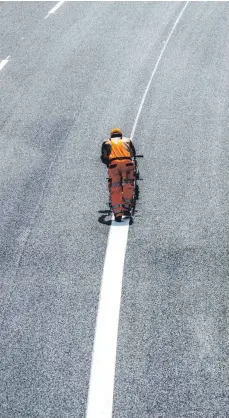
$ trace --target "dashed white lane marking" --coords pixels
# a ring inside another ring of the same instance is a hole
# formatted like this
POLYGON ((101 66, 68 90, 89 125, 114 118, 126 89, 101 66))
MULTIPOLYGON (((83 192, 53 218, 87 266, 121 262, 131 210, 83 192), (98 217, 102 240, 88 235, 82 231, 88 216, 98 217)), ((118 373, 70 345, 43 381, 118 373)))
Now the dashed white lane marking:
MULTIPOLYGON (((112 220, 112 224, 110 228, 105 258, 102 280, 98 312, 96 326, 90 378, 88 397, 86 418, 112 418, 114 384, 118 327, 121 298, 122 282, 126 248, 128 236, 129 224, 129 219, 125 219, 120 224, 112 220)), ((141 111, 151 83, 167 45, 183 13, 189 2, 189 0, 183 8, 175 22, 159 56, 142 99, 134 124, 131 134, 131 139, 133 139, 134 134, 141 111)))
POLYGON ((0 64, 0 70, 2 70, 2 69, 8 62, 10 57, 9 55, 6 59, 1 61, 0 64))
POLYGON ((54 14, 59 7, 66 1, 64 0, 60 0, 48 13, 45 17, 44 19, 46 19, 51 15, 49 14, 54 14))

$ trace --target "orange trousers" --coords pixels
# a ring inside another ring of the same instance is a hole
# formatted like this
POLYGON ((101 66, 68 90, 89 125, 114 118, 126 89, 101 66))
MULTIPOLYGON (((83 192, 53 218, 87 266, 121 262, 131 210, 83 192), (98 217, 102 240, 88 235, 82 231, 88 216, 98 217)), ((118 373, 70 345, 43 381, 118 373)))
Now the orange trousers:
POLYGON ((108 174, 110 181, 110 186, 109 188, 111 204, 114 215, 122 214, 124 210, 130 210, 134 191, 134 162, 127 160, 123 160, 119 161, 111 162, 108 168, 108 174))

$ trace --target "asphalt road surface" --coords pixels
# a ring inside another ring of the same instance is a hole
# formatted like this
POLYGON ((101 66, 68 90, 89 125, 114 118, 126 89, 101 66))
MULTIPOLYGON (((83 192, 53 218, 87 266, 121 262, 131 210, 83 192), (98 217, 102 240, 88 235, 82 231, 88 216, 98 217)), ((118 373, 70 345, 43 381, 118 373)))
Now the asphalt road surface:
MULTIPOLYGON (((0 418, 85 418, 96 319, 109 226, 100 212, 107 209, 106 168, 100 162, 100 146, 112 127, 120 126, 126 136, 130 134, 142 97, 156 62, 171 29, 184 4, 180 2, 66 2, 45 19, 55 2, 0 2, 0 62, 10 57, 0 72, 0 344, 0 418)), ((145 101, 134 136, 135 149, 146 157, 139 164, 143 180, 140 184, 140 196, 134 221, 129 230, 124 271, 117 351, 113 412, 114 418, 229 418, 229 249, 228 245, 229 95, 229 4, 225 2, 190 2, 180 20, 162 58, 145 101)))

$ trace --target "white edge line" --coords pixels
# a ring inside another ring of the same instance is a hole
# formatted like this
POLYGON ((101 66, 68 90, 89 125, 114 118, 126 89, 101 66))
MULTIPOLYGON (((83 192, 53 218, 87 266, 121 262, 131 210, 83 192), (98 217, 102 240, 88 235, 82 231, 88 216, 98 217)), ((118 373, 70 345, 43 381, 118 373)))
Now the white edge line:
POLYGON ((60 0, 48 13, 45 17, 44 19, 47 19, 50 15, 51 14, 55 13, 58 8, 66 1, 64 0, 60 0))
MULTIPOLYGON (((93 348, 89 388, 88 394, 86 418, 112 418, 114 384, 118 328, 123 274, 126 246, 128 237, 129 219, 123 220, 121 224, 116 224, 112 215, 112 224, 109 233, 105 257, 98 310, 93 348)), ((163 47, 152 73, 141 102, 139 108, 133 127, 131 134, 131 140, 133 138, 139 117, 147 94, 151 83, 164 52, 169 41, 182 15, 190 0, 185 5, 177 18, 163 47)))
POLYGON ((9 55, 6 59, 1 61, 0 64, 0 70, 2 70, 2 69, 8 62, 10 57, 9 55))

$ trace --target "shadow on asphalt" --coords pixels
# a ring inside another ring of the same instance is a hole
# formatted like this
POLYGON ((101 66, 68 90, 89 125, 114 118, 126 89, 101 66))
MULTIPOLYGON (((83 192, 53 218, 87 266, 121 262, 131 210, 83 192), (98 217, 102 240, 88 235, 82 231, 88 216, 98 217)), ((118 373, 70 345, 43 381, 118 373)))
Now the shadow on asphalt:
POLYGON ((107 218, 110 214, 110 211, 108 210, 101 210, 97 212, 103 214, 98 218, 98 222, 105 225, 110 226, 112 224, 112 220, 110 219, 111 220, 106 220, 106 216, 107 218))
MULTIPOLYGON (((111 226, 112 222, 112 220, 111 219, 107 220, 106 221, 106 217, 110 216, 111 214, 112 213, 108 210, 99 210, 98 213, 103 214, 98 218, 98 222, 105 225, 110 226, 111 226)), ((133 217, 131 217, 129 223, 129 225, 132 225, 134 221, 133 222, 133 217)), ((122 223, 117 223, 117 226, 121 226, 122 223)))

